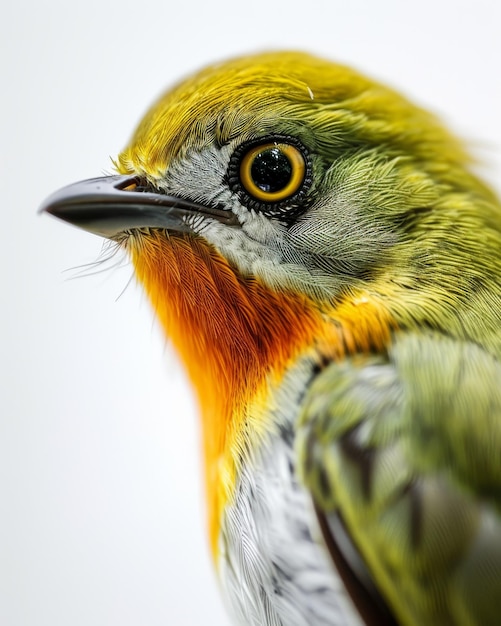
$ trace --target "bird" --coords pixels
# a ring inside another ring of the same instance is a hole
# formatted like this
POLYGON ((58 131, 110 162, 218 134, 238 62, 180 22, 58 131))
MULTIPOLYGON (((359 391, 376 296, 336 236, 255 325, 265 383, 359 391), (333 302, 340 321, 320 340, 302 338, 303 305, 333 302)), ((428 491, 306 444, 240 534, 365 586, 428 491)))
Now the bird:
POLYGON ((69 185, 46 199, 40 210, 113 241, 129 255, 137 278, 186 370, 199 404, 210 546, 226 605, 234 624, 300 626, 322 625, 487 626, 501 623, 501 207, 494 191, 479 178, 466 148, 437 118, 391 88, 348 67, 304 52, 275 51, 251 54, 213 64, 180 81, 154 103, 115 162, 116 174, 69 185))

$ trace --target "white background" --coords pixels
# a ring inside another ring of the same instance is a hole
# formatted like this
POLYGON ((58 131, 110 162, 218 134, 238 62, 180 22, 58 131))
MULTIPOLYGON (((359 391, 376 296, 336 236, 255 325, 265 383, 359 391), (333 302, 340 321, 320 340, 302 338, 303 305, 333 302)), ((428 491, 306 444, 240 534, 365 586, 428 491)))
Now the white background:
POLYGON ((0 516, 0 625, 5 626, 134 626, 226 624, 207 550, 196 412, 181 369, 153 319, 147 301, 132 280, 128 264, 94 276, 77 278, 78 268, 99 258, 102 240, 36 213, 39 201, 61 185, 112 171, 110 160, 122 148, 146 107, 167 85, 212 60, 266 48, 302 48, 351 64, 389 83, 440 114, 471 143, 481 159, 492 164, 485 174, 499 190, 501 181, 501 12, 498 0, 452 1, 331 0, 275 3, 261 0, 243 3, 209 0, 200 4, 177 0, 132 2, 108 0, 17 2, 2 8, 1 61, 1 235, 0 516))

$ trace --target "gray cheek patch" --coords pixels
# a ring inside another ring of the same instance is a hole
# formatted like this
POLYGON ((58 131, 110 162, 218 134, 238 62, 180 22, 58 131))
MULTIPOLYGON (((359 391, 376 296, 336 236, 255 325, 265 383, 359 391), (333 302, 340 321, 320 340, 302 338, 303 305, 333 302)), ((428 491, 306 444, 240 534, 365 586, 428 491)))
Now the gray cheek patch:
POLYGON ((165 177, 155 183, 167 193, 209 206, 222 205, 236 216, 240 225, 226 225, 211 217, 200 215, 188 217, 186 222, 195 233, 203 237, 212 245, 244 276, 256 276, 273 290, 289 290, 307 293, 314 297, 330 299, 338 293, 341 286, 346 280, 326 269, 312 253, 296 246, 290 236, 288 228, 278 221, 246 208, 240 203, 237 194, 228 189, 227 180, 228 162, 235 148, 232 143, 221 148, 210 146, 201 151, 189 154, 183 159, 172 163, 165 177))

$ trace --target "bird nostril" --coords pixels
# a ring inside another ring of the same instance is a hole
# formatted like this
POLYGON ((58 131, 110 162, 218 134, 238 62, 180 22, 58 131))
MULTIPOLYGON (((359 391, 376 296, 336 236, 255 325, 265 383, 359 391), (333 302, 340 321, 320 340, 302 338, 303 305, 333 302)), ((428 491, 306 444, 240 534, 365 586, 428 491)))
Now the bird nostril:
POLYGON ((117 186, 116 184, 116 189, 122 191, 134 191, 136 192, 145 190, 145 183, 138 177, 131 177, 120 182, 117 186))
POLYGON ((122 191, 135 191, 137 188, 137 184, 134 180, 134 182, 130 184, 123 188, 122 187, 122 191))

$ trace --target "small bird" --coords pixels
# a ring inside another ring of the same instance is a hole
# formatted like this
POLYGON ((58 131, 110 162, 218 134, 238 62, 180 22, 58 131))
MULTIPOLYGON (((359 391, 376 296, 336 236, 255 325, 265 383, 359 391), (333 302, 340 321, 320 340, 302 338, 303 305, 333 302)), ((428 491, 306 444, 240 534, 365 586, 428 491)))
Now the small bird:
POLYGON ((299 626, 323 625, 488 626, 501 625, 501 205, 493 192, 473 174, 466 150, 435 118, 392 90, 343 66, 299 52, 276 52, 243 57, 206 68, 168 91, 144 117, 127 147, 115 160, 117 175, 83 181, 60 190, 47 199, 42 208, 57 217, 115 242, 129 254, 137 277, 188 372, 200 405, 211 550, 228 608, 236 624, 299 626))

